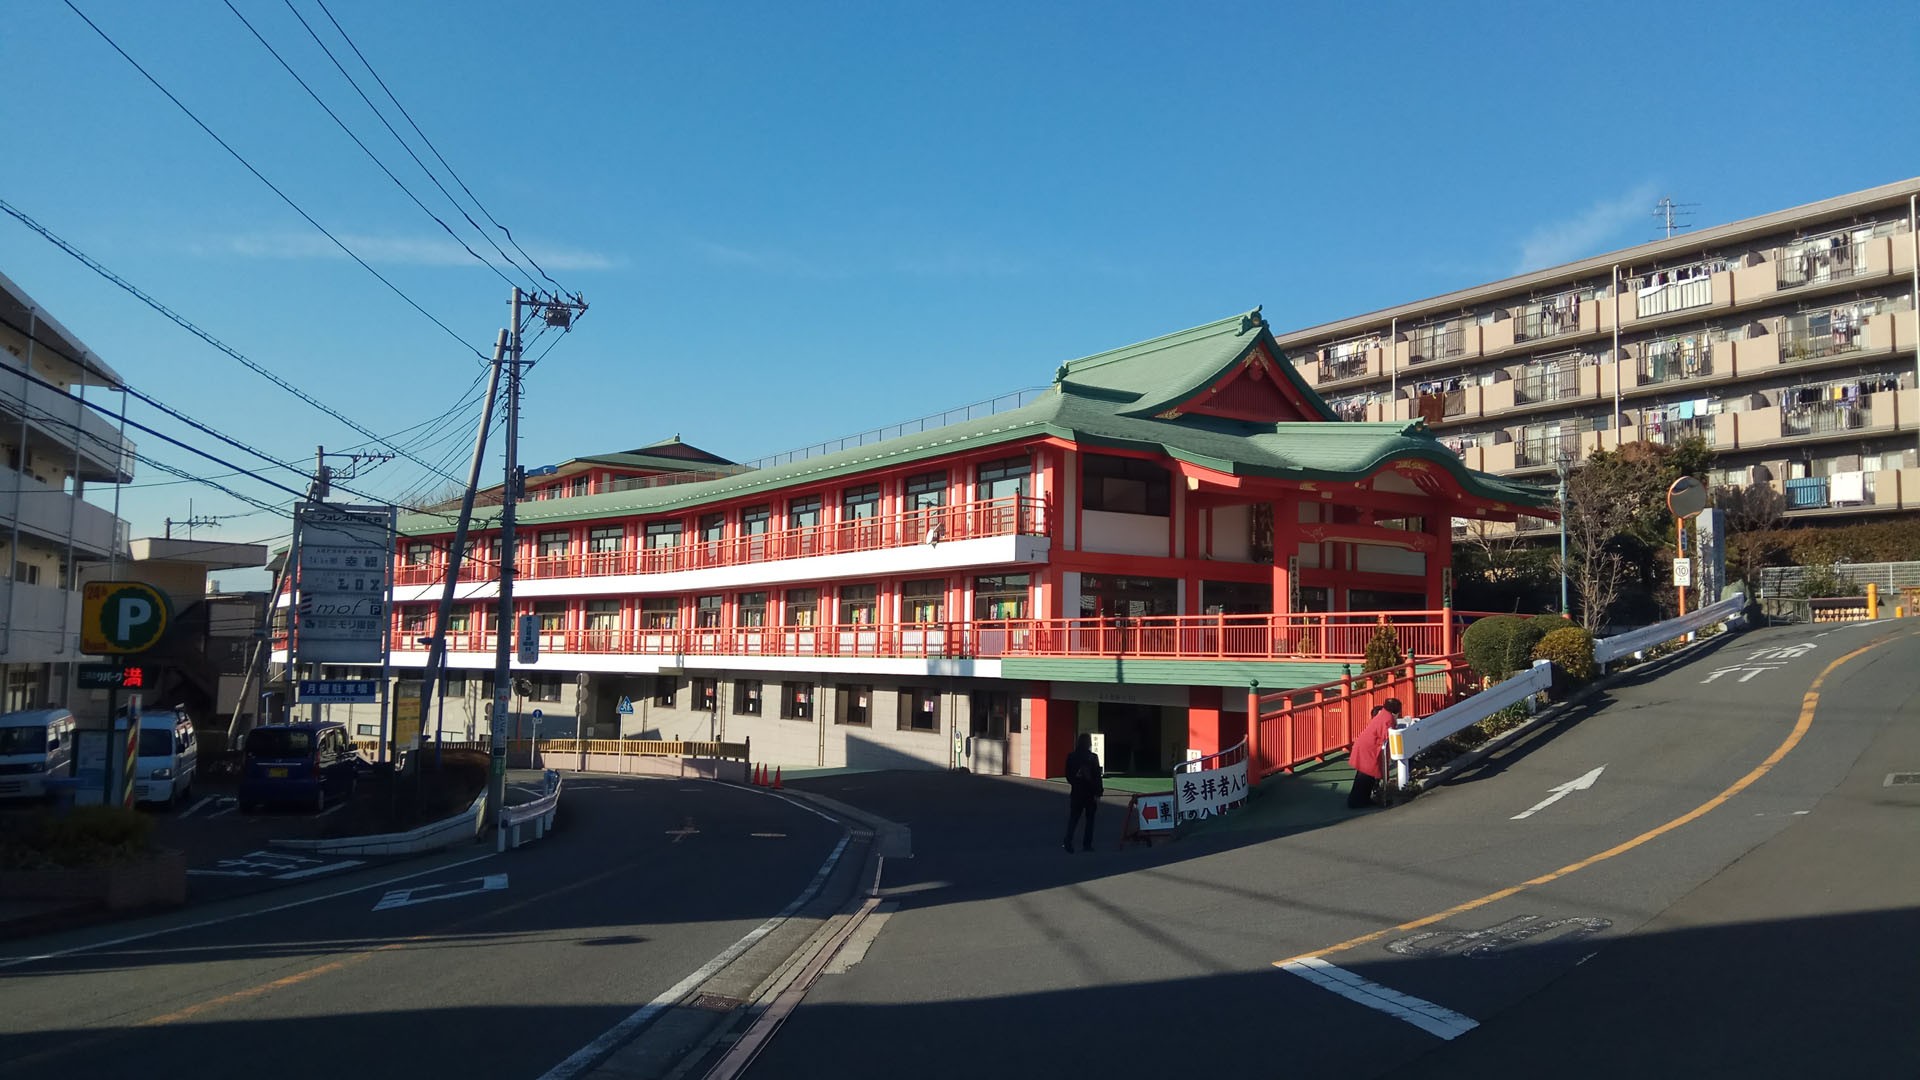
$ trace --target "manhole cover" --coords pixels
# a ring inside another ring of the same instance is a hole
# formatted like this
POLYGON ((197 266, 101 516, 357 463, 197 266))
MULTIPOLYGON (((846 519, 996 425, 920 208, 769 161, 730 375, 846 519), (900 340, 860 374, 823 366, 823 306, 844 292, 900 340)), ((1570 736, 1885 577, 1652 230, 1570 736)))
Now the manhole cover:
POLYGON ((1920 772, 1898 772, 1889 774, 1882 786, 1913 785, 1920 785, 1920 772))
POLYGON ((702 993, 695 998, 688 1004, 693 1008, 717 1012, 730 1012, 746 1003, 741 999, 723 995, 707 993, 702 993))

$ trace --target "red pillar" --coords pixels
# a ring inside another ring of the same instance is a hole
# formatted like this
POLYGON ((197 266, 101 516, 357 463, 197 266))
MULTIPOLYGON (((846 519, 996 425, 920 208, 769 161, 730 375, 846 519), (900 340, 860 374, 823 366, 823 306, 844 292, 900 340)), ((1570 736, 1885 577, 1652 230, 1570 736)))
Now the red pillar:
POLYGON ((1222 691, 1219 687, 1198 686, 1190 688, 1186 747, 1211 755, 1238 740, 1226 738, 1222 723, 1222 691))
POLYGON ((1042 684, 1036 695, 1028 699, 1029 733, 1029 776, 1042 779, 1064 775, 1066 756, 1073 748, 1078 731, 1078 702, 1047 697, 1051 691, 1042 684))

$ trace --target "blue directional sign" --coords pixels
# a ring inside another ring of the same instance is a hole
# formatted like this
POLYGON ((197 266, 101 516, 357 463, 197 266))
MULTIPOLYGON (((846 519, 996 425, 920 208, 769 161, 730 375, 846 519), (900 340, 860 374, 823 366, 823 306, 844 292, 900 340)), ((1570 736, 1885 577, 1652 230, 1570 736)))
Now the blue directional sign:
POLYGON ((298 699, 303 702, 369 703, 376 700, 378 683, 370 680, 300 680, 298 686, 298 699))
POLYGON ((618 704, 617 713, 621 715, 630 715, 634 713, 634 709, 630 698, 626 696, 622 696, 618 704))

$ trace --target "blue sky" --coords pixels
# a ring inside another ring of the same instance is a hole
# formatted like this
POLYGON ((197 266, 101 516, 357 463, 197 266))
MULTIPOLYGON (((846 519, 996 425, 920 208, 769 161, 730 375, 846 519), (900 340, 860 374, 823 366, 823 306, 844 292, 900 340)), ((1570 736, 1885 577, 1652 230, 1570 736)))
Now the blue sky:
MULTIPOLYGON (((1697 3, 1644 10, 1587 5, 806 3, 404 3, 328 0, 330 10, 482 202, 562 285, 585 294, 593 310, 529 377, 521 459, 533 465, 674 436, 742 461, 1045 383, 1061 361, 1261 306, 1278 329, 1306 326, 1655 238, 1654 200, 1670 195, 1706 226, 1913 176, 1915 122, 1895 105, 1916 100, 1920 4, 1697 3)), ((148 84, 60 0, 18 0, 0 44, 13 145, 0 196, 276 373, 374 431, 395 432, 452 408, 505 320, 507 285, 461 250, 350 142, 219 0, 73 1, 256 167, 467 343, 456 342, 338 252, 148 84)), ((9 218, 0 218, 0 267, 138 388, 285 460, 366 440, 188 335, 9 218)), ((232 1, 407 185, 489 255, 352 91, 281 0, 232 1)), ((137 535, 158 535, 164 518, 252 512, 254 507, 146 468, 121 504, 137 535)), ((402 460, 373 470, 354 486, 388 497, 420 487, 427 470, 402 460)), ((284 534, 283 519, 258 511, 198 536, 244 542, 284 534)), ((423 455, 463 474, 472 421, 464 419, 423 455)), ((220 472, 147 436, 141 452, 198 472, 220 472)), ((290 0, 338 50, 317 0, 290 0)), ((222 482, 284 505, 274 490, 238 476, 222 482)), ((207 446, 180 425, 139 409, 133 416, 207 446)))

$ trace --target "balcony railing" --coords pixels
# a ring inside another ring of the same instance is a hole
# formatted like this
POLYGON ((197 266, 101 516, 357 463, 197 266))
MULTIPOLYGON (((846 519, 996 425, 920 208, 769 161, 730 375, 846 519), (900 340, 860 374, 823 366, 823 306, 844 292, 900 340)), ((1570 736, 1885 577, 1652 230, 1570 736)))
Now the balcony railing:
POLYGON ((1841 233, 1830 236, 1813 239, 1780 250, 1775 254, 1776 286, 1781 289, 1848 279, 1866 272, 1868 268, 1865 252, 1853 246, 1849 233, 1841 233))
POLYGON ((1665 419, 1641 425, 1643 438, 1655 444, 1672 446, 1696 437, 1701 438, 1709 445, 1714 444, 1716 428, 1716 417, 1712 415, 1697 415, 1683 419, 1665 419))
POLYGON ((1830 357, 1861 350, 1866 347, 1864 328, 1859 322, 1855 321, 1838 330, 1821 328, 1788 327, 1781 336, 1780 351, 1782 362, 1788 363, 1830 357))
POLYGON ((1356 353, 1344 356, 1331 356, 1323 359, 1319 365, 1318 382, 1332 382, 1361 376, 1367 374, 1367 357, 1365 353, 1356 353))
POLYGON ((1713 374, 1711 343, 1703 339, 1668 342, 1663 350, 1643 356, 1638 363, 1638 382, 1641 386, 1704 377, 1713 374))
MULTIPOLYGON (((1417 657, 1444 655, 1456 648, 1461 630, 1481 613, 1445 611, 1369 612, 991 620, 922 623, 543 631, 539 637, 542 654, 735 657, 906 658, 1096 657, 1199 660, 1362 660, 1381 619, 1393 624, 1403 650, 1417 657)), ((492 653, 498 641, 492 631, 450 634, 449 651, 492 653)), ((421 631, 397 624, 393 639, 395 652, 425 652, 421 631)))
POLYGON ((1515 445, 1515 467, 1533 467, 1554 466, 1563 460, 1577 460, 1580 455, 1580 432, 1565 432, 1557 435, 1527 438, 1515 445))
POLYGON ((1545 403, 1578 396, 1580 392, 1580 369, 1576 366, 1569 365, 1558 369, 1528 369, 1515 381, 1514 398, 1516 404, 1545 403))
MULTIPOLYGON (((662 573, 761 563, 814 556, 903 548, 941 542, 1022 535, 1049 536, 1049 514, 1045 499, 1033 496, 1010 497, 750 535, 738 535, 715 541, 689 540, 673 546, 546 554, 519 552, 516 562, 519 577, 544 579, 662 573)), ((431 584, 444 579, 445 563, 439 557, 428 562, 401 565, 395 572, 396 585, 431 584)), ((497 562, 489 559, 462 560, 461 581, 497 580, 497 562)))
POLYGON ((1856 430, 1870 425, 1870 418, 1857 402, 1827 402, 1804 406, 1797 406, 1783 412, 1781 423, 1782 436, 1821 435, 1856 430))
POLYGON ((1787 510, 1794 510, 1824 508, 1829 505, 1829 486, 1827 477, 1805 477, 1807 478, 1789 479, 1783 483, 1787 510))

